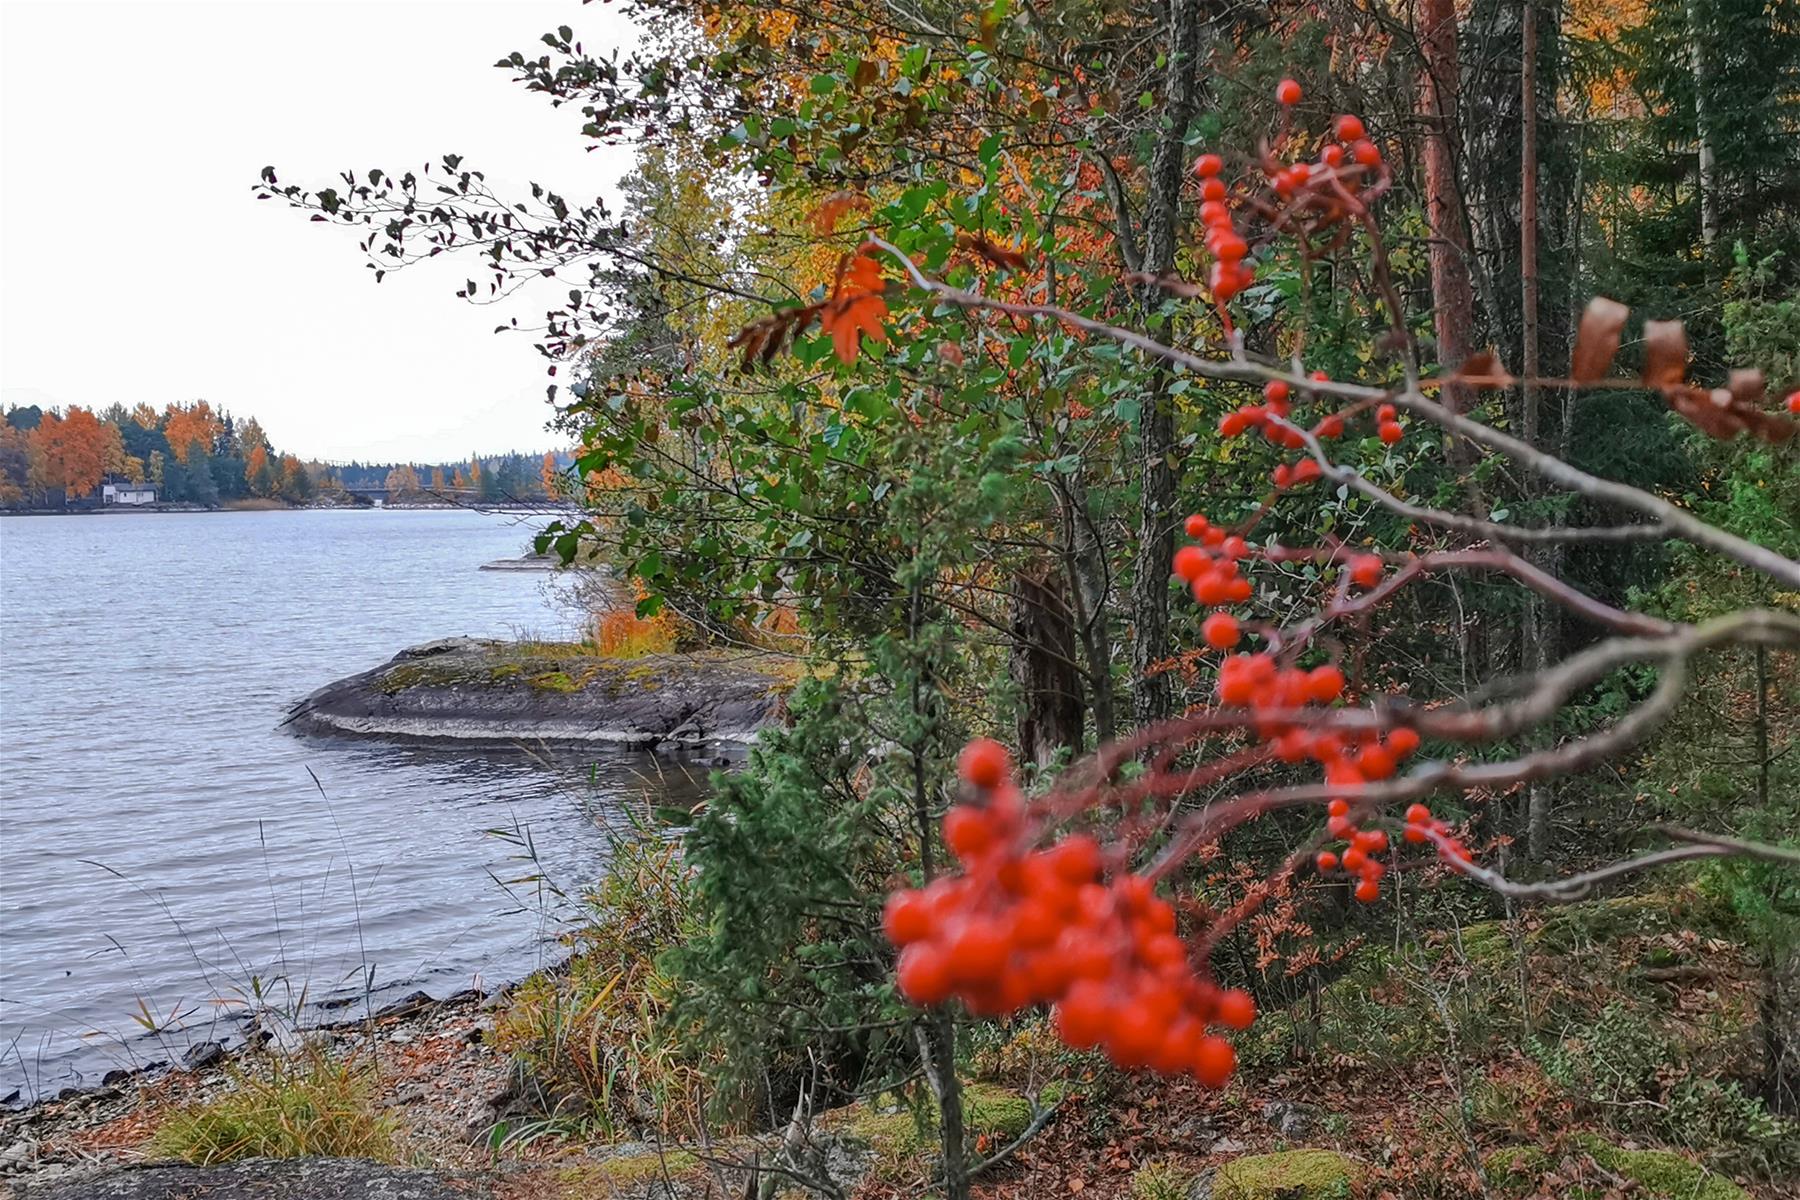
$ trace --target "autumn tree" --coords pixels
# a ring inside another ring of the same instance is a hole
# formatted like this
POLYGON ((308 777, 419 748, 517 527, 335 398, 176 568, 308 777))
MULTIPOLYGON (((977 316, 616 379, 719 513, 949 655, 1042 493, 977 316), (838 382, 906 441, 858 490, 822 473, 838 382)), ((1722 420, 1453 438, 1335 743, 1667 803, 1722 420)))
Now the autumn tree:
POLYGON ((223 430, 222 422, 204 399, 188 405, 170 404, 164 412, 163 431, 175 457, 187 465, 191 450, 196 446, 210 459, 216 442, 223 430))
POLYGON ((117 448, 118 430, 103 424, 90 410, 72 406, 65 414, 47 413, 31 433, 33 484, 36 489, 63 493, 67 497, 83 497, 94 491, 105 476, 109 455, 117 461, 123 457, 117 448))
POLYGON ((416 472, 410 464, 401 464, 390 470, 386 478, 385 485, 389 493, 396 497, 411 497, 420 491, 419 479, 416 472))

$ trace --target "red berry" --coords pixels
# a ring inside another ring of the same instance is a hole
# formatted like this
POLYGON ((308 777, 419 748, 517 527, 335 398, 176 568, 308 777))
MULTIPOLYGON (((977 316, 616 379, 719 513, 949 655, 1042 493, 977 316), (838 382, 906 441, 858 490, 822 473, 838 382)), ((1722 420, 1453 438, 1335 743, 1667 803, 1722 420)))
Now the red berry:
POLYGON ((1358 117, 1348 114, 1337 117, 1334 128, 1335 136, 1342 142, 1354 142, 1364 137, 1366 132, 1364 124, 1358 117))
POLYGON ((1213 569, 1192 581, 1192 593, 1196 601, 1204 606, 1213 607, 1226 603, 1229 580, 1219 571, 1213 569))
POLYGON ((1385 851, 1388 845, 1388 839, 1386 833, 1380 830, 1362 830, 1355 835, 1354 844, 1366 854, 1377 854, 1385 851))
POLYGON ((1318 423, 1315 434, 1322 439, 1333 439, 1342 436, 1345 427, 1343 419, 1339 416, 1334 414, 1325 418, 1318 423))
POLYGON ((1179 548, 1175 553, 1172 563, 1174 574, 1190 584, 1212 566, 1212 560, 1202 548, 1192 545, 1187 545, 1179 548))
POLYGON ((1378 428, 1378 435, 1381 441, 1388 445, 1393 445, 1404 438, 1404 427, 1397 422, 1382 422, 1378 428))
POLYGON ((1114 1011, 1105 1038, 1106 1050, 1118 1066, 1129 1068, 1145 1065, 1162 1040, 1162 1025, 1149 1005, 1140 997, 1136 997, 1114 1011))
POLYGON ((959 756, 958 769, 961 778, 974 787, 984 790, 992 790, 1000 786, 1010 775, 1010 761, 1008 753, 998 742, 985 738, 977 738, 966 745, 959 756))
POLYGON ((1210 522, 1204 515, 1194 514, 1187 517, 1184 524, 1185 533, 1191 539, 1198 539, 1202 537, 1210 526, 1210 522))
POLYGON ((1374 879, 1364 878, 1358 884, 1354 890, 1355 898, 1364 903, 1371 903, 1379 898, 1380 890, 1378 883, 1374 879))
POLYGON ((1377 421, 1382 423, 1395 421, 1397 417, 1397 407, 1390 403, 1384 403, 1377 408, 1377 421))
POLYGON ((987 812, 965 805, 958 805, 947 811, 942 825, 945 843, 960 861, 968 863, 981 855, 995 842, 997 835, 994 822, 987 812))
POLYGON ((1344 852, 1341 857, 1342 866, 1348 871, 1359 872, 1368 861, 1367 851, 1354 844, 1344 852))
POLYGON ((1216 548, 1223 543, 1227 536, 1224 530, 1215 526, 1209 526, 1201 536, 1201 540, 1206 546, 1216 548))
POLYGON ((1211 1088, 1222 1088, 1228 1083, 1235 1068, 1235 1053, 1230 1043, 1219 1037, 1209 1035, 1201 1039, 1195 1052, 1193 1070, 1195 1079, 1204 1086, 1211 1088))
POLYGON ((1234 233, 1225 233, 1219 237, 1213 251, 1220 262, 1236 262, 1242 259, 1248 251, 1247 241, 1234 233))
POLYGON ((1219 996, 1216 1009, 1218 1023, 1228 1028, 1241 1031, 1249 1028, 1254 1022, 1257 1010, 1254 1000, 1248 993, 1240 989, 1228 989, 1219 996))
POLYGON ((1396 766, 1393 754, 1383 746, 1371 744, 1363 748, 1357 759, 1357 767, 1366 780, 1378 780, 1387 778, 1393 774, 1396 766))
POLYGON ((1204 201, 1200 207, 1199 212, 1203 223, 1210 227, 1216 227, 1220 226, 1229 227, 1231 222, 1229 207, 1221 201, 1204 201))
POLYGON ((1410 824, 1417 824, 1421 825, 1427 823, 1432 819, 1432 815, 1428 807, 1421 803, 1414 803, 1408 807, 1405 813, 1405 820, 1410 824))
POLYGON ((1290 78, 1285 78, 1279 84, 1276 91, 1276 97, 1279 103, 1286 106, 1296 105, 1302 98, 1302 90, 1298 82, 1290 78))
POLYGON ((930 1006, 941 1002, 950 995, 951 981, 946 955, 940 948, 932 944, 924 943, 907 947, 900 957, 897 972, 897 979, 902 993, 912 1002, 921 1006, 930 1006))
POLYGON ((1264 387, 1263 392, 1265 399, 1272 404, 1287 402, 1289 398, 1291 389, 1286 380, 1274 379, 1267 382, 1264 387))
POLYGON ((1250 599, 1252 592, 1252 586, 1247 578, 1237 577, 1226 581, 1224 585, 1224 601, 1230 603, 1242 603, 1250 599))
POLYGON ((1110 1021, 1110 996, 1107 987, 1092 979, 1080 979, 1071 985, 1055 1010, 1056 1027, 1064 1042, 1077 1049, 1095 1046, 1107 1031, 1110 1021))
POLYGON ((1218 154, 1207 153, 1199 156, 1194 165, 1194 173, 1203 178, 1218 176, 1222 172, 1223 166, 1222 159, 1218 154))
POLYGON ((1397 758, 1406 758, 1417 750, 1420 743, 1420 735, 1413 729, 1401 727, 1393 730, 1387 735, 1386 742, 1388 747, 1397 758))
POLYGON ((1383 574, 1383 562, 1377 555, 1362 555, 1351 559, 1350 572, 1353 582, 1364 588, 1374 588, 1380 581, 1383 574))
POLYGON ((1297 486, 1318 479, 1323 470, 1317 461, 1311 458, 1306 458, 1295 464, 1293 472, 1292 482, 1297 486))
POLYGON ((1076 884, 1090 882, 1099 872, 1101 865, 1101 857, 1098 844, 1092 837, 1085 834, 1074 834, 1065 839, 1050 851, 1056 875, 1067 883, 1076 884))
POLYGON ((1290 484, 1292 477, 1292 469, 1287 463, 1281 463, 1273 470, 1271 477, 1273 484, 1278 488, 1286 488, 1290 484))
POLYGON ((1335 168, 1342 164, 1346 153, 1341 146, 1333 145, 1328 145, 1322 150, 1320 158, 1323 165, 1330 168, 1335 168))
POLYGON ((1312 371, 1309 377, 1313 382, 1328 382, 1330 377, 1326 371, 1321 369, 1312 371))
POLYGON ((1315 858, 1315 865, 1319 871, 1324 872, 1336 869, 1339 864, 1339 856, 1329 851, 1320 851, 1315 858))
POLYGON ((1204 200, 1223 202, 1227 194, 1227 187, 1223 181, 1215 177, 1204 179, 1201 188, 1201 194, 1204 200))
POLYGON ((1341 797, 1330 799, 1328 806, 1328 816, 1335 818, 1342 818, 1348 815, 1349 809, 1348 801, 1341 797))
POLYGON ((1219 548, 1220 553, 1227 561, 1233 561, 1243 558, 1248 552, 1248 545, 1244 538, 1234 535, 1226 538, 1219 548))
POLYGON ((1428 838, 1425 829, 1418 825, 1409 825, 1403 833, 1404 840, 1409 843, 1418 844, 1425 842, 1428 838))
POLYGON ((1241 639, 1241 629, 1236 618, 1227 613, 1215 612, 1202 623, 1202 636, 1208 645, 1216 649, 1229 649, 1236 646, 1241 639))
POLYGON ((1307 694, 1310 699, 1321 704, 1328 704, 1337 699, 1343 690, 1345 679, 1342 670, 1334 665, 1327 664, 1313 669, 1307 676, 1307 694))
POLYGON ((932 935, 934 923, 932 906, 920 892, 908 889, 897 892, 890 896, 884 907, 883 928, 892 943, 902 947, 925 940, 932 935))
POLYGON ((1800 415, 1800 390, 1796 390, 1788 395, 1785 400, 1785 407, 1790 414, 1800 415))

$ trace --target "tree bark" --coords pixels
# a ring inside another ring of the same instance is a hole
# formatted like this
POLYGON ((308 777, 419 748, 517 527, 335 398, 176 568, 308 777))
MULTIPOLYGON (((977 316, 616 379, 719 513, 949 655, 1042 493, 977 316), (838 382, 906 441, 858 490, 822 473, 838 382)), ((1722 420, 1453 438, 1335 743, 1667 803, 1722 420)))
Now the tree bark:
MULTIPOLYGON (((1439 363, 1454 368, 1467 359, 1474 348, 1474 298, 1470 267, 1471 252, 1453 149, 1460 144, 1460 61, 1454 0, 1422 0, 1421 35, 1425 72, 1420 106, 1428 127, 1423 149, 1427 217, 1433 238, 1429 256, 1439 363)), ((1446 391, 1446 401, 1457 411, 1467 410, 1470 399, 1466 386, 1455 385, 1446 391)))
MULTIPOLYGON (((1175 699, 1171 676, 1156 669, 1173 654, 1169 628, 1170 565, 1175 547, 1177 475, 1176 426, 1170 373, 1159 363, 1141 411, 1138 444, 1139 520, 1131 599, 1134 718, 1143 725, 1171 714, 1175 699)), ((1186 166, 1186 131, 1196 113, 1200 90, 1200 53, 1205 17, 1204 0, 1166 0, 1167 60, 1163 123, 1152 153, 1143 226, 1143 270, 1155 276, 1173 270, 1178 245, 1181 192, 1186 166)), ((1146 317, 1164 302, 1160 289, 1146 286, 1138 301, 1146 317)), ((1167 340, 1168 330, 1156 334, 1167 340)))
POLYGON ((1011 675, 1021 697, 1016 731, 1021 758, 1043 765, 1052 762, 1063 749, 1078 755, 1082 747, 1084 721, 1082 686, 1074 624, 1059 576, 1047 566, 1032 566, 1018 573, 1012 596, 1011 641, 1011 675))

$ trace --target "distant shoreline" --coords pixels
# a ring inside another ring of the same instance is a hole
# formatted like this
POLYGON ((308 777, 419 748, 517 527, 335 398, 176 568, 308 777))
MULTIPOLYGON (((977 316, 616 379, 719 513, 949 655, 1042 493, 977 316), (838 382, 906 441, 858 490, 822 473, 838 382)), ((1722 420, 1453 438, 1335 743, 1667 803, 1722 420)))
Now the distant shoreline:
MULTIPOLYGON (((0 509, 0 517, 49 516, 54 517, 109 515, 202 514, 325 511, 360 512, 391 511, 448 511, 486 507, 446 502, 370 504, 315 504, 295 505, 258 500, 233 502, 211 507, 188 503, 144 505, 118 505, 53 509, 0 509)), ((512 511, 502 505, 494 507, 496 511, 512 511)))

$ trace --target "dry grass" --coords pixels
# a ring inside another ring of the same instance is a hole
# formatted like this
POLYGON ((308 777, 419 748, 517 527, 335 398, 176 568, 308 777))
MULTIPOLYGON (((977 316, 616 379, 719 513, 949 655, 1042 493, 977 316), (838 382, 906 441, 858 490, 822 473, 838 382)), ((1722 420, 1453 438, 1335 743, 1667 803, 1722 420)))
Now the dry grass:
POLYGON ((393 1121, 376 1113, 372 1103, 373 1079, 368 1066, 312 1053, 289 1060, 276 1059, 232 1071, 230 1090, 218 1098, 175 1109, 156 1131, 147 1144, 152 1157, 181 1159, 199 1166, 259 1157, 342 1156, 393 1162, 397 1156, 393 1121))

